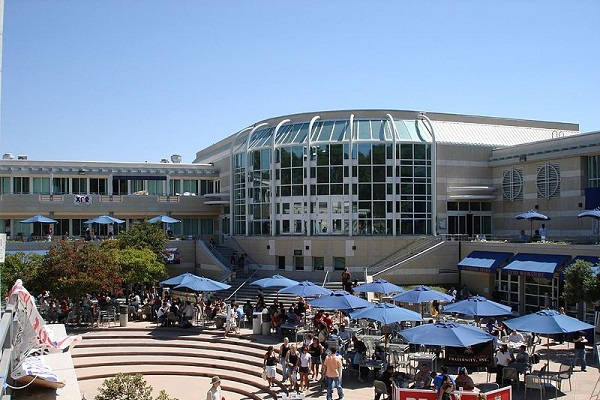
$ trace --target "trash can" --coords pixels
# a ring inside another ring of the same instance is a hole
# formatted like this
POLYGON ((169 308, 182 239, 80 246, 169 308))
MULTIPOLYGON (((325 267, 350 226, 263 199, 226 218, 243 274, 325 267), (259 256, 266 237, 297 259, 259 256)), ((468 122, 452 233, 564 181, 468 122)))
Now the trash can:
POLYGON ((268 335, 270 334, 271 322, 263 322, 262 325, 262 332, 261 330, 262 335, 268 335))
POLYGON ((120 327, 127 327, 128 321, 128 305, 126 304, 120 304, 119 307, 120 312, 119 317, 120 327))
POLYGON ((261 333, 262 313, 258 312, 254 312, 252 318, 252 320, 253 334, 257 335, 261 334, 261 333))

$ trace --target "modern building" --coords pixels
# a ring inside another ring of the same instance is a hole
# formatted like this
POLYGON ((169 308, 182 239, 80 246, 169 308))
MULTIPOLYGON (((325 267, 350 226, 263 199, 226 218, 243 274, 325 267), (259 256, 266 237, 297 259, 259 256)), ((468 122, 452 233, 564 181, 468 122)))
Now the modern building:
MULTIPOLYGON (((0 160, 0 229, 13 237, 29 235, 31 227, 17 221, 35 214, 49 215, 60 221, 54 234, 80 235, 84 219, 107 213, 131 222, 166 213, 184 221, 173 228, 175 234, 192 239, 212 237, 231 248, 247 253, 251 261, 264 271, 284 270, 293 275, 318 280, 337 275, 347 266, 362 281, 364 274, 406 284, 467 284, 485 295, 495 293, 506 301, 532 308, 559 301, 562 270, 577 257, 597 257, 598 221, 576 218, 579 212, 600 206, 600 132, 580 133, 578 124, 398 110, 345 110, 296 114, 261 120, 200 151, 192 164, 148 163, 64 162, 13 160, 0 160), (521 229, 530 240, 530 229, 540 229, 540 222, 518 221, 515 215, 533 209, 552 218, 546 222, 547 243, 518 243, 521 229), (564 240, 578 245, 564 246, 564 240)), ((194 262, 204 265, 215 261, 198 255, 198 243, 194 262)))

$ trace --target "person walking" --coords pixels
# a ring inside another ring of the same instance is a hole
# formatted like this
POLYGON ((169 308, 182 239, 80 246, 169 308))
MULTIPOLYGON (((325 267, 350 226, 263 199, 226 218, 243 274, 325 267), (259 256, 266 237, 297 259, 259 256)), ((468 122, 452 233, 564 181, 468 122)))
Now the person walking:
POLYGON ((586 370, 586 363, 585 344, 587 340, 583 331, 579 331, 577 336, 574 340, 575 353, 575 357, 574 364, 579 360, 580 360, 581 369, 584 373, 586 370))
POLYGON ((275 386, 276 370, 277 362, 277 358, 275 354, 273 346, 269 346, 267 352, 264 357, 264 364, 263 364, 265 372, 265 377, 269 384, 269 386, 275 386))
POLYGON ((290 381, 290 391, 296 390, 295 391, 299 392, 299 382, 298 371, 300 363, 299 355, 294 344, 292 344, 287 354, 286 359, 287 369, 290 381))
POLYGON ((351 280, 351 273, 350 273, 348 268, 346 267, 343 272, 341 276, 341 280, 343 288, 343 289, 349 293, 353 292, 351 280))
POLYGON ((286 383, 285 382, 288 378, 287 355, 287 354, 290 349, 289 341, 288 337, 284 337, 283 343, 280 347, 279 351, 280 361, 282 372, 282 383, 286 383))
POLYGON ((336 349, 328 349, 331 351, 327 356, 323 365, 323 371, 322 373, 326 380, 327 386, 327 400, 332 400, 333 390, 334 386, 337 390, 338 396, 338 400, 344 399, 344 395, 340 380, 342 372, 342 363, 341 358, 336 355, 336 349))
POLYGON ((211 387, 208 391, 206 396, 206 400, 223 400, 222 392, 220 384, 220 379, 218 376, 214 376, 213 378, 212 376, 211 382, 212 386, 211 387))

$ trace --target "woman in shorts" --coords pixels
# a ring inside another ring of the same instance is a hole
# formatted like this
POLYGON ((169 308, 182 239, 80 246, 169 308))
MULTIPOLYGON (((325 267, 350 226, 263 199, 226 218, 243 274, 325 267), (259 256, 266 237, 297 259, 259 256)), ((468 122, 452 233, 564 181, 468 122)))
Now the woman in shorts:
POLYGON ((264 361, 265 377, 268 382, 269 382, 269 386, 275 386, 276 369, 277 363, 277 358, 275 354, 273 346, 269 346, 268 350, 264 357, 264 361))
POLYGON ((295 345, 292 344, 289 349, 286 356, 286 360, 287 370, 290 381, 290 391, 299 391, 298 380, 298 375, 300 362, 300 358, 295 345))
POLYGON ((300 361, 299 359, 300 365, 299 369, 300 377, 300 391, 308 390, 309 386, 309 381, 308 377, 311 366, 311 357, 307 350, 307 346, 303 346, 300 350, 300 361))
POLYGON ((315 337, 312 344, 308 347, 308 351, 311 356, 312 372, 312 376, 315 381, 318 380, 319 370, 321 363, 324 350, 323 346, 319 343, 319 339, 315 337))

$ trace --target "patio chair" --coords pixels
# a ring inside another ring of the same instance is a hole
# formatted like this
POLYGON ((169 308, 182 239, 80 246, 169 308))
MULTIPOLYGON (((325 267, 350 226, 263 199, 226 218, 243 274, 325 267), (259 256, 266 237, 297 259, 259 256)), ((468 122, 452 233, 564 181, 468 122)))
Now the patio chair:
POLYGON ((544 386, 542 382, 542 380, 539 376, 531 375, 526 375, 525 378, 525 398, 529 398, 527 396, 527 391, 528 389, 539 390, 540 396, 540 400, 542 400, 544 396, 544 386))
POLYGON ((375 379, 373 383, 374 387, 375 396, 377 399, 377 395, 383 395, 386 397, 390 396, 389 395, 387 391, 387 388, 384 382, 375 379))
POLYGON ((563 380, 568 380, 569 384, 569 390, 571 390, 571 376, 573 372, 573 366, 571 365, 561 364, 559 368, 559 372, 556 376, 557 386, 558 384, 558 389, 562 391, 561 386, 563 380))
POLYGON ((497 383, 493 382, 489 383, 486 383, 477 385, 477 388, 482 392, 487 392, 499 389, 499 385, 497 383))

